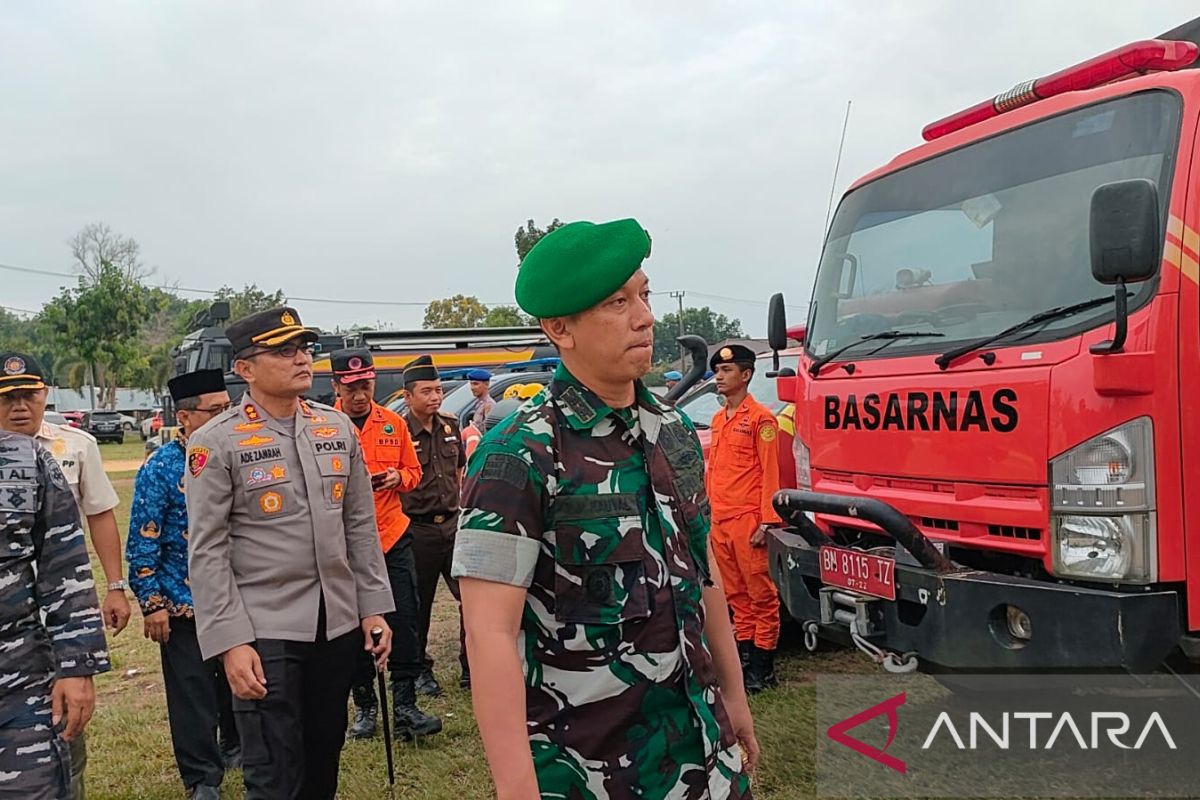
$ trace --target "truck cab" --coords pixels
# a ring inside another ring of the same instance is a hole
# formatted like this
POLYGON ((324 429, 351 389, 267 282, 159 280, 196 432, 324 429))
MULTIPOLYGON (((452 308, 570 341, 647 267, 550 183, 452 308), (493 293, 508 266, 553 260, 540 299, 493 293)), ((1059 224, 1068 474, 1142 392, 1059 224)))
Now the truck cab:
MULTIPOLYGON (((1196 133, 1200 111, 1200 19, 1157 39, 1137 42, 1017 88, 925 128, 925 142, 856 182, 843 197, 832 220, 816 277, 797 374, 779 377, 779 397, 796 402, 796 491, 782 492, 776 504, 793 524, 770 538, 771 568, 789 613, 815 634, 911 655, 929 670, 1151 670, 1178 654, 1200 661, 1200 499, 1185 489, 1200 479, 1200 421, 1194 401, 1200 394, 1200 163, 1196 133)), ((783 328, 782 301, 773 303, 772 330, 783 328)))

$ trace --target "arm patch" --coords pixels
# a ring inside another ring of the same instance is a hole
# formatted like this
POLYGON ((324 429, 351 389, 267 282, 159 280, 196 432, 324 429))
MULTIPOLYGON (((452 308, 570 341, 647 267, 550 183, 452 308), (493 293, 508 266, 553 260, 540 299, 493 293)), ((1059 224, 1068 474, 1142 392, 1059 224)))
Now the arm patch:
POLYGON ((492 453, 487 456, 479 476, 482 481, 497 480, 508 484, 519 490, 524 489, 528 483, 530 466, 525 460, 518 456, 506 453, 492 453))

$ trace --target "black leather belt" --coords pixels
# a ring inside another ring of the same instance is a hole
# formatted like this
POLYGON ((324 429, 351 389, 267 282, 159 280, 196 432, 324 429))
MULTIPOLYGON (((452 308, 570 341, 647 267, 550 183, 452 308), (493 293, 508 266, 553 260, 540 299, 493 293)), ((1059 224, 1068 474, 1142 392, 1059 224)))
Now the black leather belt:
POLYGON ((409 514, 410 521, 422 524, 441 524, 457 516, 460 512, 455 511, 451 512, 445 512, 433 514, 409 514))

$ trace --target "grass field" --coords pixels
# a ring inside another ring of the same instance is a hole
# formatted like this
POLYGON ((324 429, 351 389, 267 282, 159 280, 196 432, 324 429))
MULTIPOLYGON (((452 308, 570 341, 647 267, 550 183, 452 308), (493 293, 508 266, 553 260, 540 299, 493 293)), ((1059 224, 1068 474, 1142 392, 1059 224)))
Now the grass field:
MULTIPOLYGON (((165 708, 158 647, 143 637, 141 618, 136 610, 127 630, 110 639, 114 670, 97 680, 98 708, 88 731, 89 762, 86 777, 89 800, 173 800, 184 796, 173 759, 165 708)), ((493 796, 467 693, 457 688, 457 617, 450 597, 443 589, 435 608, 431 641, 439 678, 447 690, 442 698, 423 701, 423 707, 443 717, 445 731, 419 745, 396 745, 397 797, 427 800, 472 800, 493 796)), ((815 689, 808 676, 817 672, 860 672, 874 669, 861 656, 844 651, 809 655, 794 646, 781 652, 778 664, 782 687, 751 700, 764 757, 755 780, 755 797, 761 800, 785 800, 814 796, 815 689)), ((343 756, 339 797, 351 800, 386 797, 386 769, 381 739, 348 743, 343 756)), ((123 539, 135 472, 124 469, 110 474, 122 500, 118 515, 123 539)), ((141 460, 142 442, 131 436, 125 445, 104 445, 101 452, 111 462, 141 460)), ((243 798, 240 774, 228 774, 223 789, 223 798, 243 798)))

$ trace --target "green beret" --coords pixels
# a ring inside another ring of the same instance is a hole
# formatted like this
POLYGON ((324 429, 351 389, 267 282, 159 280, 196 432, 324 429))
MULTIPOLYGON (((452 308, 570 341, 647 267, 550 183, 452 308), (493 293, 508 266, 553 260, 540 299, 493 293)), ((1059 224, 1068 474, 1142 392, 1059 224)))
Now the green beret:
POLYGON ((651 247, 650 236, 635 219, 624 219, 600 224, 582 221, 567 224, 543 236, 521 262, 516 282, 515 294, 518 305, 531 316, 541 319, 571 315, 592 308, 623 286, 649 255, 651 247))

